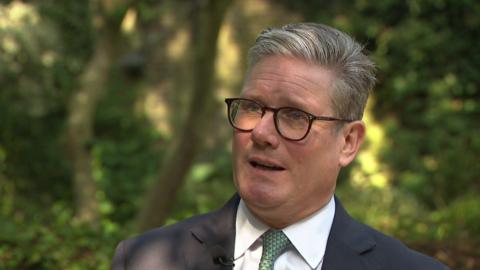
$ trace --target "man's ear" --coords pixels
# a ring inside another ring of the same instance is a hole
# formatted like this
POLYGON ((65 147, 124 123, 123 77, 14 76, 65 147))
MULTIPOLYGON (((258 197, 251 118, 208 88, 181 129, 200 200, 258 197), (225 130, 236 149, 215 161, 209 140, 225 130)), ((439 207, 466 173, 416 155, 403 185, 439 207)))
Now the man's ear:
POLYGON ((365 135, 365 124, 361 121, 353 121, 355 122, 347 123, 341 131, 342 140, 343 144, 340 150, 340 154, 339 161, 340 166, 344 167, 351 163, 355 157, 359 150, 362 143, 363 143, 365 135))

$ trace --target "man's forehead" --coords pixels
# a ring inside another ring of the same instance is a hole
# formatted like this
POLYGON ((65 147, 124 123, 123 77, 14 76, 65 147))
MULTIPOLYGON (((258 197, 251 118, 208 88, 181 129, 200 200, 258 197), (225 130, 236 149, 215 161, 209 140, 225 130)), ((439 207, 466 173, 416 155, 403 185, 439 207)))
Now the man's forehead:
POLYGON ((304 80, 308 82, 316 83, 314 80, 319 78, 324 79, 328 77, 335 77, 335 72, 331 67, 318 63, 314 63, 305 59, 297 57, 281 55, 271 55, 262 59, 249 68, 245 76, 245 82, 246 82, 253 78, 260 79, 263 77, 270 77, 274 78, 277 76, 279 81, 287 75, 292 79, 299 80, 304 80))
POLYGON ((277 92, 301 92, 306 91, 314 94, 327 91, 331 88, 333 80, 333 72, 327 68, 309 63, 301 59, 295 59, 290 57, 278 56, 272 56, 257 63, 251 70, 244 82, 242 93, 246 93, 258 91, 277 92))

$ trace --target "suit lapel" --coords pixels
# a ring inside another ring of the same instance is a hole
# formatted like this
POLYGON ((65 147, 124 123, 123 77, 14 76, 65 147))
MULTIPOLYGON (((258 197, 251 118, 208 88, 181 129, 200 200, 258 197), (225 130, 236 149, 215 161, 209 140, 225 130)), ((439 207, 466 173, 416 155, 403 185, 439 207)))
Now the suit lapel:
POLYGON ((218 257, 222 257, 233 260, 235 240, 235 222, 238 205, 240 198, 236 193, 226 204, 224 207, 217 211, 212 213, 209 217, 204 219, 204 221, 197 224, 190 229, 191 236, 194 243, 191 251, 185 251, 185 260, 187 264, 187 269, 232 269, 232 267, 224 266, 214 262, 214 258, 218 257))
POLYGON ((339 200, 335 197, 336 206, 334 219, 328 240, 323 263, 322 270, 349 270, 353 269, 358 270, 366 269, 370 270, 375 269, 380 269, 380 265, 375 258, 374 251, 376 242, 367 230, 367 227, 357 222, 350 217, 344 209, 339 200))
MULTIPOLYGON (((323 262, 322 270, 374 270, 381 269, 381 262, 376 257, 375 248, 376 242, 370 234, 366 226, 359 223, 352 219, 344 209, 339 200, 335 197, 336 206, 334 219, 328 240, 323 262)), ((195 225, 190 229, 191 237, 193 244, 184 251, 184 258, 188 269, 226 269, 230 270, 234 267, 228 266, 224 266, 214 263, 214 257, 219 256, 223 256, 228 259, 234 257, 235 233, 235 221, 238 204, 240 199, 237 193, 227 203, 224 207, 213 213, 207 218, 195 225)))

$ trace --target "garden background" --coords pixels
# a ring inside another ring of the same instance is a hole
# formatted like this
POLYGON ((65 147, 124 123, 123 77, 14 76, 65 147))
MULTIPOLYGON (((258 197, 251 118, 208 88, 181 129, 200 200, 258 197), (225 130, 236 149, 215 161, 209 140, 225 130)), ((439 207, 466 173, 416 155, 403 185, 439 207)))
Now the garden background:
POLYGON ((224 98, 239 94, 246 65, 246 51, 262 28, 309 20, 329 24, 349 33, 362 43, 378 65, 378 82, 364 118, 368 127, 368 139, 355 163, 342 173, 337 192, 351 214, 381 231, 395 236, 412 247, 436 257, 454 269, 480 269, 480 52, 480 2, 473 0, 290 0, 163 0, 74 0, 2 1, 0 5, 0 269, 108 269, 115 246, 120 240, 148 229, 221 207, 234 191, 231 178, 230 151, 231 129, 226 120, 224 98))

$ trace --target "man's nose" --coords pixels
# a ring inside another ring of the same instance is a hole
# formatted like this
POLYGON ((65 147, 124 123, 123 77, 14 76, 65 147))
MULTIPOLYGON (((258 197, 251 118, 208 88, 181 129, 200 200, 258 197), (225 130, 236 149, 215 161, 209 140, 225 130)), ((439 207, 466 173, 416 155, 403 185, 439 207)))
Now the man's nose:
POLYGON ((274 118, 274 113, 270 111, 266 111, 252 131, 251 133, 252 141, 256 144, 263 147, 268 147, 277 148, 279 144, 279 135, 275 127, 274 118))

